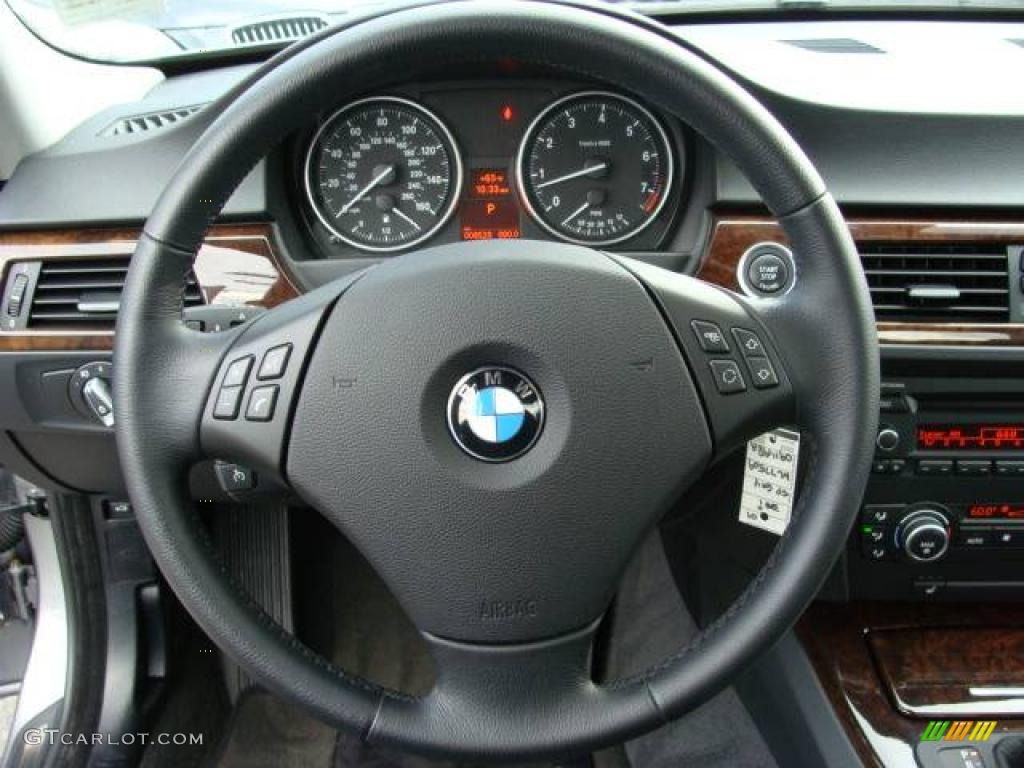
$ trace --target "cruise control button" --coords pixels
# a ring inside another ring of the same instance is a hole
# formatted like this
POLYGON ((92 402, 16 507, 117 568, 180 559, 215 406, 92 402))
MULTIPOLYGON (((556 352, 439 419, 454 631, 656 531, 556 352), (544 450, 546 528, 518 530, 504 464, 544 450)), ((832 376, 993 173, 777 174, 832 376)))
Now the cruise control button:
POLYGON ((223 387, 219 390, 213 413, 214 418, 228 420, 237 418, 243 390, 242 386, 233 386, 231 387, 223 387))
POLYGON ((221 462, 217 462, 215 466, 221 488, 227 493, 252 490, 256 487, 256 478, 254 473, 251 469, 237 464, 221 462))
POLYGON ((709 353, 728 353, 730 349, 725 336, 718 325, 714 323, 705 321, 695 320, 690 324, 698 340, 702 350, 709 353))
POLYGON ((716 387, 721 394, 728 394, 746 391, 746 386, 742 374, 737 363, 731 360, 712 360, 709 364, 716 387))
POLYGON ((244 386, 254 357, 250 355, 239 359, 232 362, 228 368, 222 383, 222 387, 229 387, 244 386))
POLYGON ((246 419, 250 421, 270 421, 273 416, 278 390, 277 384, 272 386, 258 387, 253 390, 250 396, 246 412, 246 419))
POLYGON ((754 357, 746 360, 747 365, 750 370, 753 385, 757 388, 761 389, 770 388, 778 385, 778 379, 774 370, 769 360, 764 357, 754 357))
POLYGON ((764 357, 766 354, 762 343, 759 337, 753 332, 745 329, 737 328, 733 328, 732 332, 736 339, 740 350, 744 357, 750 358, 755 357, 764 357))
POLYGON ((279 378, 284 374, 292 348, 292 344, 285 344, 270 349, 265 353, 258 372, 257 378, 261 380, 266 380, 279 378))

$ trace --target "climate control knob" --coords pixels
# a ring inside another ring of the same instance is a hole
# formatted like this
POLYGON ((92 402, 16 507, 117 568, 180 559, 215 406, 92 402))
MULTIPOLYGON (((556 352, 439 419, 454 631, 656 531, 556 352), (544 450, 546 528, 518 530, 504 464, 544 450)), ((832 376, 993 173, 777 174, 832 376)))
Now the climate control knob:
POLYGON ((949 518, 946 513, 935 508, 920 508, 903 519, 897 528, 897 542, 905 554, 911 559, 918 562, 931 562, 939 559, 946 553, 950 540, 949 518))

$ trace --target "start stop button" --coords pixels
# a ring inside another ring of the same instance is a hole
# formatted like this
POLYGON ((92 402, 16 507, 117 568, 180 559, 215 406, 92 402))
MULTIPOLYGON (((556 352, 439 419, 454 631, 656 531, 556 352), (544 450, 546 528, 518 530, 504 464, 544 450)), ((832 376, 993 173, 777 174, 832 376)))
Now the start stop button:
POLYGON ((742 256, 737 272, 739 283, 744 292, 752 296, 768 297, 782 295, 792 288, 795 278, 795 265, 791 251, 780 243, 766 242, 752 246, 742 256))

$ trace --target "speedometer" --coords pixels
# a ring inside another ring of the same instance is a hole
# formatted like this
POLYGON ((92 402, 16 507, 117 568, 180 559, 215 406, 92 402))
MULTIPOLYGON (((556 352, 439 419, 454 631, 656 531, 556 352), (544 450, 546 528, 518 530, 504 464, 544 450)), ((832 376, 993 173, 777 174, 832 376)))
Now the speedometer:
POLYGON ((352 103, 330 117, 317 132, 308 152, 306 166, 306 190, 315 213, 325 227, 347 244, 368 251, 392 251, 410 247, 428 239, 447 221, 454 208, 462 181, 462 167, 457 147, 451 133, 435 115, 414 102, 394 97, 377 97, 352 103))
POLYGON ((602 92, 584 92, 559 99, 540 114, 527 131, 519 151, 517 175, 521 197, 534 219, 551 233, 567 241, 590 245, 609 245, 630 239, 654 221, 666 202, 672 182, 673 158, 667 135, 655 117, 642 105, 619 95, 602 92))

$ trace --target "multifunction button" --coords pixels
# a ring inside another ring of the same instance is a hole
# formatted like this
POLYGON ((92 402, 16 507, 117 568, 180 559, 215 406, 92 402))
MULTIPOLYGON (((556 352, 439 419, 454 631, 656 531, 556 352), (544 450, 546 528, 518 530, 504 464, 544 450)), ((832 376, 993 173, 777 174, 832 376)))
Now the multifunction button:
MULTIPOLYGON (((731 333, 753 386, 759 390, 778 386, 779 380, 761 339, 754 331, 733 327, 731 333)), ((731 394, 747 391, 746 377, 737 360, 729 358, 712 360, 708 363, 716 388, 720 394, 731 394)), ((727 355, 730 351, 730 344, 720 326, 710 321, 694 320, 690 324, 702 350, 710 355, 727 355)))
POLYGON ((234 361, 228 368, 222 383, 222 387, 227 387, 244 386, 248 377, 249 371, 253 361, 253 356, 247 356, 234 361))
POLYGON ((728 353, 730 348, 724 335, 719 326, 711 322, 698 320, 694 320, 691 324, 693 330, 703 351, 711 354, 728 353))
POLYGON ((278 385, 256 387, 251 393, 246 412, 246 419, 250 421, 270 421, 273 417, 278 391, 278 385))
POLYGON ((757 388, 763 389, 773 387, 778 385, 778 378, 769 360, 765 357, 753 357, 746 359, 747 368, 749 368, 753 385, 757 388))
POLYGON ((737 363, 731 360, 711 360, 709 365, 716 387, 721 394, 732 394, 746 391, 746 386, 742 374, 737 363))
POLYGON ((279 378, 284 375, 288 361, 292 348, 292 344, 284 344, 272 348, 265 353, 258 372, 257 377, 260 380, 270 380, 279 378))
POLYGON ((749 358, 756 358, 766 356, 762 342, 755 332, 739 328, 734 328, 732 332, 736 340, 742 355, 749 358))
MULTIPOLYGON (((213 409, 214 418, 222 420, 233 420, 238 418, 255 361, 256 355, 250 354, 232 361, 226 369, 213 409)), ((268 422, 273 419, 280 386, 274 385, 252 387, 246 402, 245 420, 257 422, 268 422)), ((280 344, 269 349, 264 353, 254 380, 259 381, 279 379, 284 377, 292 350, 292 344, 280 344)))
POLYGON ((249 373, 254 359, 252 355, 247 356, 234 360, 227 368, 219 389, 213 411, 214 418, 224 420, 232 420, 238 417, 241 403, 249 373))
POLYGON ((232 387, 221 387, 216 400, 213 413, 214 418, 224 420, 228 420, 237 418, 243 391, 243 387, 239 386, 232 387))

